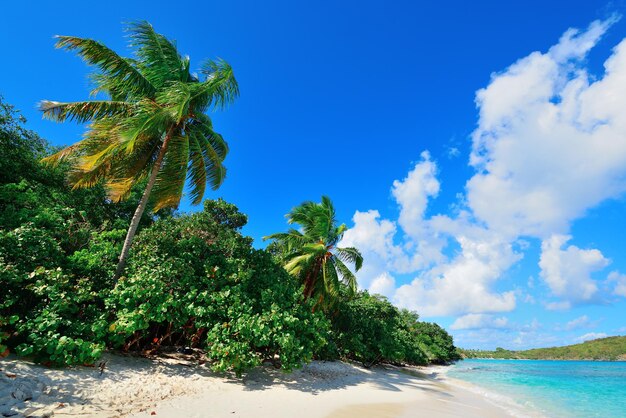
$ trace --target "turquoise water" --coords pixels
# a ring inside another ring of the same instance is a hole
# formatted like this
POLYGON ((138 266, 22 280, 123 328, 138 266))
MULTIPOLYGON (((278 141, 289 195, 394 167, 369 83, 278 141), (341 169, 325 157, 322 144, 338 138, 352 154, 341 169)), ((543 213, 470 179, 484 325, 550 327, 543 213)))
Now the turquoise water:
POLYGON ((538 412, 549 417, 626 417, 626 362, 557 361, 523 360, 464 360, 452 366, 447 375, 454 378, 470 382, 487 390, 510 398, 529 412, 538 412))

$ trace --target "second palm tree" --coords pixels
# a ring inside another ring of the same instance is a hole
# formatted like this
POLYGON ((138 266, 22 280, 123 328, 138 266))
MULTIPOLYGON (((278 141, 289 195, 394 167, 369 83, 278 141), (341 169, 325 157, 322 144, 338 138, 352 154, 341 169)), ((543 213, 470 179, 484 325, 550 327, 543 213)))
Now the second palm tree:
POLYGON ((337 247, 347 229, 345 224, 337 225, 334 206, 328 197, 323 196, 321 203, 307 201, 296 207, 287 215, 288 223, 300 225, 300 229, 291 229, 287 232, 274 234, 263 238, 274 240, 276 249, 284 264, 285 269, 294 276, 300 279, 303 285, 303 292, 305 299, 313 299, 315 308, 327 309, 338 296, 342 284, 346 286, 353 292, 357 290, 357 281, 353 272, 344 263, 353 263, 356 272, 362 267, 363 259, 359 251, 355 248, 350 247, 342 248, 337 247))

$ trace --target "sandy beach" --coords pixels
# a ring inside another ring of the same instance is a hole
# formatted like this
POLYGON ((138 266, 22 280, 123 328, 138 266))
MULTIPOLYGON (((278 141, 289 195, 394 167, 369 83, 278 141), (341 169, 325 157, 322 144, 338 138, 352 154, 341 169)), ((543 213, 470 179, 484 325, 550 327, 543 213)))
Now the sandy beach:
POLYGON ((51 369, 10 357, 0 361, 0 414, 6 416, 25 417, 70 416, 103 417, 296 417, 300 418, 401 417, 501 417, 512 416, 507 411, 459 383, 445 377, 441 367, 413 368, 378 367, 367 369, 341 362, 314 362, 290 374, 268 367, 259 368, 241 378, 217 375, 195 361, 179 358, 148 359, 107 354, 102 360, 107 362, 104 371, 91 367, 79 367, 68 369, 51 369))

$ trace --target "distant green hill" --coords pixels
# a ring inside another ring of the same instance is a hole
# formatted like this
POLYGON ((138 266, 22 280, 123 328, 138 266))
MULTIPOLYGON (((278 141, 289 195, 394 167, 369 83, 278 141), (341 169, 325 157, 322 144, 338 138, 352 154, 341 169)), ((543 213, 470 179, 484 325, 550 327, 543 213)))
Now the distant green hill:
POLYGON ((570 360, 605 360, 609 361, 626 360, 626 336, 617 336, 592 340, 578 344, 559 347, 542 348, 519 351, 508 350, 498 347, 495 351, 481 350, 470 350, 460 349, 460 354, 465 358, 482 358, 505 359, 537 359, 570 360))

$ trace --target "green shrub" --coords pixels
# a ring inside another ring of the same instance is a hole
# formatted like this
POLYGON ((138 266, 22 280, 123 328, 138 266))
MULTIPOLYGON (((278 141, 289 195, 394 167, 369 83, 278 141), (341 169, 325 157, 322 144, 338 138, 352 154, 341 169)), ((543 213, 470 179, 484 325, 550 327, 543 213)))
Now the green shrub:
POLYGON ((446 364, 459 358, 451 336, 442 328, 436 324, 420 322, 417 314, 406 310, 400 310, 394 306, 384 297, 377 295, 371 295, 363 290, 351 299, 344 294, 335 310, 329 317, 332 323, 332 338, 328 345, 318 352, 318 357, 331 359, 337 356, 343 358, 356 360, 368 366, 378 363, 421 365, 429 363, 446 364))
POLYGON ((383 362, 396 363, 426 364, 426 356, 412 339, 403 317, 398 309, 384 298, 377 295, 370 295, 367 291, 358 293, 354 298, 348 299, 344 297, 338 304, 336 310, 331 316, 334 339, 340 357, 354 359, 368 366, 383 362))
POLYGON ((126 202, 114 204, 108 200, 101 185, 82 190, 71 190, 64 182, 67 167, 50 168, 38 162, 52 149, 45 141, 23 127, 24 119, 0 98, 0 303, 0 356, 8 349, 46 364, 57 365, 94 363, 106 346, 130 350, 149 350, 165 345, 191 345, 205 350, 215 370, 242 372, 268 359, 288 371, 314 358, 352 358, 369 365, 378 362, 421 364, 427 361, 445 362, 451 359, 452 339, 443 329, 420 324, 415 314, 398 310, 386 300, 364 292, 349 300, 345 294, 328 318, 301 299, 301 287, 272 257, 271 251, 252 249, 252 240, 239 232, 248 220, 236 207, 221 200, 205 202, 204 212, 173 217, 171 212, 161 212, 158 217, 144 215, 131 254, 125 277, 115 284, 112 278, 127 228, 143 189, 139 184, 126 202))
POLYGON ((438 364, 447 364, 454 361, 460 360, 460 356, 457 349, 454 345, 452 336, 437 324, 433 323, 423 322, 416 321, 411 328, 411 333, 416 336, 419 346, 422 350, 427 355, 429 363, 438 364))
POLYGON ((273 259, 266 251, 252 249, 250 238, 242 236, 239 230, 247 220, 232 204, 219 201, 206 201, 203 212, 160 221, 140 234, 135 242, 126 277, 122 278, 106 300, 107 307, 116 316, 110 326, 112 344, 127 349, 145 349, 164 344, 189 345, 205 348, 216 370, 233 370, 240 373, 259 364, 265 359, 276 360, 287 371, 311 359, 315 351, 324 343, 323 332, 327 325, 322 314, 313 314, 309 305, 302 302, 298 285, 273 259))

